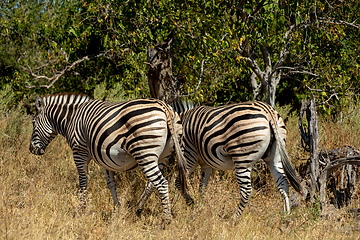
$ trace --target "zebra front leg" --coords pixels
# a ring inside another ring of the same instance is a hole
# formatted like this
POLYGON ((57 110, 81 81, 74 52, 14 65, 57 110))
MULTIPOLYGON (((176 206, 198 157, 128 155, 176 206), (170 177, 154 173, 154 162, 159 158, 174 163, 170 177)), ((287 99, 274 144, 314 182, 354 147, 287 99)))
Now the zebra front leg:
POLYGON ((236 179, 240 189, 240 201, 236 210, 233 216, 233 219, 240 217, 244 210, 248 202, 249 202, 252 190, 250 175, 251 171, 251 167, 243 166, 242 167, 241 163, 236 163, 234 160, 235 164, 235 171, 236 179))
POLYGON ((106 175, 107 185, 112 195, 113 200, 114 204, 114 209, 115 209, 119 206, 119 202, 117 197, 116 188, 116 184, 114 178, 114 172, 106 169, 105 171, 106 175))
POLYGON ((89 158, 87 154, 87 153, 80 152, 76 151, 73 151, 73 155, 74 161, 78 171, 79 177, 80 200, 80 209, 85 209, 86 205, 86 197, 87 183, 88 179, 87 174, 89 158))
POLYGON ((143 210, 143 207, 148 198, 155 189, 154 185, 149 181, 147 181, 145 189, 140 198, 140 200, 138 204, 138 208, 136 212, 136 216, 137 214, 138 218, 141 214, 143 210))

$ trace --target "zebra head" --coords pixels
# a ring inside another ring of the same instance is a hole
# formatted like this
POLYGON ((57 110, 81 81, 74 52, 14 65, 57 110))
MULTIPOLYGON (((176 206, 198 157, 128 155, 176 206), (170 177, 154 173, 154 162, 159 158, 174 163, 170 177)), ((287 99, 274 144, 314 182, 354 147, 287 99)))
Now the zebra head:
POLYGON ((30 143, 30 145, 29 149, 31 153, 38 155, 42 155, 45 153, 45 149, 47 146, 51 141, 57 134, 57 132, 55 131, 53 126, 46 113, 45 104, 43 98, 39 97, 38 96, 35 103, 37 111, 37 112, 32 121, 33 123, 33 131, 30 143))

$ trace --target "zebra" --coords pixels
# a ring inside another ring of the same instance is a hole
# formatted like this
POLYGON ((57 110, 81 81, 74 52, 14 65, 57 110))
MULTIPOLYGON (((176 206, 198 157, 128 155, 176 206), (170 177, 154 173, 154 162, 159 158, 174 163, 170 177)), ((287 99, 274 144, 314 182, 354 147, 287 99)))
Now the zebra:
MULTIPOLYGON (((234 214, 233 219, 239 218, 249 200, 252 189, 250 175, 252 168, 260 159, 264 159, 267 164, 276 183, 283 200, 283 208, 286 213, 290 213, 289 194, 289 186, 288 179, 297 192, 302 192, 302 187, 299 179, 294 169, 291 164, 285 148, 286 130, 283 120, 277 112, 272 107, 265 103, 257 101, 226 105, 216 107, 200 106, 195 106, 192 102, 184 101, 178 101, 171 104, 175 111, 179 113, 183 127, 183 133, 184 155, 186 159, 187 172, 188 176, 192 174, 198 164, 201 167, 200 188, 201 193, 205 192, 212 169, 227 170, 235 169, 235 174, 237 182, 240 188, 240 201, 234 214)), ((191 205, 195 202, 185 190, 183 194, 187 204, 191 205)), ((177 186, 179 187, 177 179, 177 186)))
MULTIPOLYGON (((182 128, 178 114, 168 105, 158 99, 139 99, 116 103, 111 103, 95 100, 85 95, 79 94, 59 94, 42 97, 37 97, 35 102, 36 114, 33 119, 33 131, 30 143, 30 152, 37 155, 43 155, 47 146, 57 134, 64 136, 73 153, 73 158, 79 174, 80 200, 82 206, 86 206, 87 173, 89 161, 92 159, 106 170, 107 185, 111 192, 115 207, 119 204, 114 178, 114 171, 129 171, 141 168, 148 180, 147 186, 152 186, 158 190, 164 210, 165 221, 169 223, 171 219, 171 212, 169 202, 168 183, 159 169, 159 164, 164 162, 165 157, 171 153, 174 147, 177 154, 180 179, 182 189, 186 188, 185 160, 181 150, 179 141, 182 128)), ((138 214, 144 204, 140 200, 138 214)), ((143 196, 147 195, 145 190, 143 196)))

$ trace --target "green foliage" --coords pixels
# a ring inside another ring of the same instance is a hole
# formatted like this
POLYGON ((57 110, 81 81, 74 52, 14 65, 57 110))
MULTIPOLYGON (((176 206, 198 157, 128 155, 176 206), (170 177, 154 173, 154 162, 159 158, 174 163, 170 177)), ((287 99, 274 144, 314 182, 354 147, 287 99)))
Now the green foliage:
POLYGON ((100 100, 105 100, 107 94, 106 87, 106 83, 104 82, 99 84, 95 87, 94 92, 94 98, 100 100))
POLYGON ((284 121, 286 121, 287 118, 293 117, 292 110, 292 105, 288 104, 288 105, 279 106, 281 105, 278 103, 277 103, 274 108, 275 108, 275 109, 279 114, 284 121))
POLYGON ((112 87, 114 88, 109 89, 108 94, 106 100, 106 101, 113 102, 117 102, 130 100, 133 97, 127 96, 126 97, 125 91, 121 83, 114 83, 116 84, 112 87))
POLYGON ((282 50, 285 46, 289 53, 282 66, 283 76, 277 90, 277 98, 281 105, 289 103, 298 110, 301 99, 308 95, 308 89, 293 79, 294 77, 313 88, 322 89, 323 93, 316 92, 318 101, 328 102, 322 109, 327 113, 334 113, 334 109, 341 109, 349 102, 342 97, 358 95, 359 73, 359 28, 344 23, 357 23, 358 17, 359 2, 354 0, 332 5, 323 1, 305 1, 277 2, 267 1, 239 3, 235 2, 231 4, 225 1, 180 1, 176 0, 166 1, 141 0, 117 1, 100 0, 90 1, 62 0, 48 1, 26 0, 28 1, 1 1, 0 6, 0 84, 10 84, 16 95, 17 103, 29 96, 66 92, 79 92, 94 96, 94 91, 104 87, 106 91, 117 88, 120 82, 125 97, 148 97, 146 54, 146 48, 164 40, 172 32, 175 37, 171 49, 173 61, 172 65, 174 76, 179 76, 183 84, 183 93, 193 100, 213 105, 252 100, 252 87, 249 77, 252 73, 247 58, 249 53, 262 70, 266 69, 262 49, 266 47, 271 57, 272 68, 279 59, 282 50), (51 87, 32 87, 52 84, 54 76, 67 69, 51 87), (327 101, 334 91, 342 94, 327 101), (283 38, 289 33, 289 41, 283 38), (311 72, 310 76, 302 72, 311 72))
POLYGON ((320 199, 316 199, 315 203, 313 204, 309 204, 307 210, 309 215, 307 216, 311 217, 311 220, 316 221, 320 218, 321 210, 321 206, 320 199))
POLYGON ((106 83, 104 82, 102 82, 95 87, 94 94, 94 98, 100 100, 112 102, 119 102, 129 100, 133 98, 132 96, 127 96, 123 87, 121 83, 115 83, 113 87, 107 90, 106 87, 106 83))

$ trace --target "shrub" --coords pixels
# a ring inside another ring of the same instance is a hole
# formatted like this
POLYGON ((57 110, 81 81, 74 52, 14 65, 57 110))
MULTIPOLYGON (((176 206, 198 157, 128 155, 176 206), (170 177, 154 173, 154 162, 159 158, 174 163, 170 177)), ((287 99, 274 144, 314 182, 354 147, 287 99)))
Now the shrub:
POLYGON ((13 104, 15 96, 14 92, 12 90, 10 85, 8 84, 6 84, 0 91, 0 115, 3 116, 7 115, 8 114, 10 109, 13 108, 13 104))
POLYGON ((7 119, 7 123, 4 131, 4 135, 3 136, 7 138, 7 143, 8 141, 9 146, 15 146, 20 145, 19 141, 22 139, 21 137, 24 133, 26 131, 25 124, 28 119, 28 118, 24 112, 24 110, 20 104, 18 107, 10 111, 8 116, 7 119))
POLYGON ((107 90, 106 87, 106 83, 102 82, 95 87, 94 92, 94 98, 100 100, 102 100, 110 102, 116 102, 125 101, 130 99, 134 97, 132 96, 126 96, 126 93, 123 86, 120 82, 114 84, 113 88, 111 88, 107 90))

